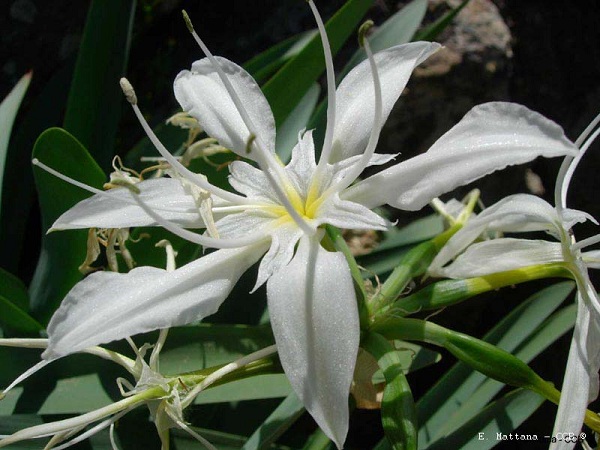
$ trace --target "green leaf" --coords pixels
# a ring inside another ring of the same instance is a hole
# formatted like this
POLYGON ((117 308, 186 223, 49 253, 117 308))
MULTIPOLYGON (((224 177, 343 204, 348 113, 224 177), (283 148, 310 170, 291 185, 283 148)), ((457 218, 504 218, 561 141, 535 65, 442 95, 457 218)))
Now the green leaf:
POLYGON ((430 41, 434 40, 452 21, 461 10, 468 4, 470 0, 464 0, 459 6, 453 9, 441 17, 436 21, 432 24, 425 28, 415 35, 415 40, 430 41))
POLYGON ((293 391, 285 374, 266 374, 232 382, 208 389, 196 398, 194 404, 208 404, 262 399, 279 398, 288 396, 293 391))
POLYGON ((0 295, 8 299, 19 308, 25 311, 29 308, 29 297, 25 285, 15 276, 1 268, 0 269, 0 295))
POLYGON ((29 296, 26 288, 22 282, 16 277, 0 268, 0 323, 4 329, 12 334, 38 334, 44 327, 28 314, 29 306, 29 296))
MULTIPOLYGON (((405 373, 410 373, 439 362, 442 357, 440 353, 414 343, 400 340, 393 341, 393 347, 397 350, 397 357, 400 365, 405 373)), ((375 374, 373 381, 376 383, 384 380, 375 374)))
MULTIPOLYGON (((424 18, 427 8, 428 0, 413 0, 389 18, 374 31, 368 38, 371 48, 374 53, 388 48, 394 46, 410 42, 424 18)), ((361 62, 367 58, 363 48, 357 50, 341 72, 338 78, 342 79, 350 70, 361 62)))
POLYGON ((539 395, 528 390, 518 389, 507 394, 484 409, 462 426, 458 428, 454 428, 452 433, 437 441, 432 446, 424 447, 431 450, 460 449, 486 450, 498 444, 497 433, 508 434, 512 432, 542 405, 544 398, 539 395))
POLYGON ((242 450, 259 450, 268 449, 305 411, 303 403, 299 400, 295 393, 291 392, 282 402, 269 416, 263 423, 250 437, 247 442, 243 445, 242 450))
MULTIPOLYGON (((45 324, 62 299, 74 284, 82 278, 78 268, 86 254, 87 230, 70 230, 58 232, 43 236, 41 255, 30 288, 31 308, 36 318, 45 324)), ((40 135, 33 149, 33 157, 61 173, 96 188, 101 188, 105 180, 105 175, 80 142, 65 130, 58 128, 51 128, 40 135)), ((37 167, 34 172, 42 216, 42 229, 46 232, 58 217, 73 205, 89 196, 87 192, 61 180, 37 167)))
POLYGON ((332 441, 327 437, 323 431, 319 428, 310 436, 306 444, 303 448, 303 450, 332 450, 336 448, 332 441))
MULTIPOLYGON (((281 125, 305 94, 324 71, 325 67, 322 46, 319 36, 314 36, 299 54, 285 64, 263 87, 263 91, 272 109, 277 124, 281 125)), ((325 25, 334 56, 351 34, 373 2, 372 0, 348 0, 325 25)))
POLYGON ((24 75, 0 104, 0 206, 1 208, 1 196, 3 184, 3 178, 5 170, 9 142, 15 118, 28 87, 32 76, 32 71, 24 75))
POLYGON ((79 52, 65 114, 64 128, 74 135, 90 152, 104 170, 108 170, 114 153, 114 143, 122 102, 122 93, 118 82, 125 72, 129 51, 136 0, 93 0, 89 10, 79 52))
MULTIPOLYGON (((515 351, 515 356, 524 361, 528 362, 544 350, 561 336, 572 328, 575 320, 576 312, 576 305, 572 304, 555 313, 549 318, 539 327, 535 331, 522 345, 520 350, 515 351)), ((443 431, 449 433, 475 416, 505 385, 492 379, 485 379, 465 402, 460 407, 448 422, 444 426, 443 431)))
POLYGON ((311 30, 291 37, 277 44, 263 52, 257 55, 242 66, 253 76, 258 83, 261 83, 274 73, 290 59, 298 54, 310 41, 317 33, 317 30, 311 30))
POLYGON ((443 219, 438 215, 434 214, 417 220, 399 229, 392 229, 383 233, 383 239, 379 245, 370 253, 358 258, 359 264, 367 269, 367 276, 370 272, 378 275, 382 275, 391 271, 397 266, 407 252, 412 249, 415 244, 431 239, 444 231, 444 226, 443 219))
POLYGON ((399 352, 382 336, 375 333, 369 333, 360 345, 376 358, 386 380, 381 408, 382 423, 385 435, 394 450, 417 449, 417 433, 416 412, 413 397, 403 369, 402 361, 399 356, 399 352))
POLYGON ((7 157, 7 170, 4 175, 4 189, 2 193, 2 211, 0 227, 0 266, 16 274, 20 266, 21 258, 28 256, 22 254, 27 238, 28 224, 34 202, 34 193, 35 189, 31 161, 31 151, 37 138, 45 129, 61 122, 66 101, 75 59, 71 58, 50 80, 24 113, 9 145, 7 157))
POLYGON ((320 93, 320 89, 319 85, 315 83, 311 87, 306 93, 277 131, 276 138, 276 145, 277 153, 282 162, 286 163, 291 159, 292 150, 298 141, 298 135, 300 131, 306 128, 317 103, 320 93))
POLYGON ((17 306, 7 298, 0 294, 0 323, 5 330, 9 330, 13 334, 36 335, 45 328, 42 325, 34 319, 26 312, 17 306))
MULTIPOLYGON (((419 442, 425 446, 455 429, 466 421, 499 391, 504 386, 500 383, 495 384, 495 392, 489 391, 485 385, 482 392, 487 392, 477 400, 477 405, 469 403, 477 391, 488 380, 485 376, 472 370, 464 364, 458 363, 441 378, 436 385, 423 396, 417 404, 420 425, 419 442)), ((562 282, 546 288, 532 296, 516 308, 485 336, 484 340, 507 351, 512 352, 530 337, 535 336, 536 327, 542 324, 573 290, 573 282, 562 282)), ((547 335, 546 346, 557 339, 560 335, 547 335)), ((517 353, 517 357, 523 356, 517 353)))
MULTIPOLYGON (((194 326, 170 328, 169 335, 160 357, 161 372, 167 374, 176 374, 218 365, 228 363, 243 356, 273 344, 274 340, 270 327, 264 326, 228 325, 201 323, 194 326)), ((154 342, 155 338, 150 335, 143 335, 134 339, 139 344, 147 342, 154 342)))

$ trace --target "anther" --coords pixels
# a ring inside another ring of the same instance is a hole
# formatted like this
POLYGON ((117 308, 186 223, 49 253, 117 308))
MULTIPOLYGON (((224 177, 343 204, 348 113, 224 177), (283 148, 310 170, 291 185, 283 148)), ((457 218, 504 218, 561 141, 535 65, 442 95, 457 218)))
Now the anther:
POLYGON ((252 150, 252 146, 256 138, 256 135, 254 134, 250 134, 246 144, 246 150, 245 148, 246 154, 250 154, 251 150, 252 150))
POLYGON ((140 194, 141 192, 139 188, 130 182, 126 180, 120 179, 116 179, 111 181, 111 184, 121 187, 127 188, 128 189, 136 194, 140 194))
POLYGON ((359 27, 358 34, 358 40, 360 47, 364 47, 364 43, 366 36, 367 32, 374 26, 374 22, 371 20, 367 20, 359 27))
POLYGON ((195 30, 194 29, 193 25, 189 16, 185 10, 182 10, 182 15, 187 28, 188 28, 189 32, 193 34, 195 30))
POLYGON ((122 90, 127 100, 130 104, 135 105, 137 104, 137 97, 135 93, 135 91, 133 87, 127 78, 123 77, 122 77, 119 82, 122 90))

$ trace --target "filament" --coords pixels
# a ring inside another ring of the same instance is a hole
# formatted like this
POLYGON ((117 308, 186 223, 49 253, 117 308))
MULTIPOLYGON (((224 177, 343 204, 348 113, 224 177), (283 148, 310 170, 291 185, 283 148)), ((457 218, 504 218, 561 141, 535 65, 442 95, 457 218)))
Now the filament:
MULTIPOLYGON (((314 234, 315 230, 307 224, 294 208, 278 182, 274 178, 270 170, 271 169, 276 173, 281 182, 291 186, 287 176, 280 163, 275 159, 274 155, 267 151, 261 136, 257 135, 255 131, 255 126, 230 81, 223 71, 218 61, 211 52, 195 31, 187 13, 184 10, 183 15, 189 31, 213 66, 240 115, 249 132, 249 141, 250 145, 258 149, 258 157, 256 160, 260 168, 265 174, 271 186, 274 190, 278 198, 288 213, 296 223, 306 234, 310 235, 314 234)), ((295 190, 292 195, 298 196, 295 190)))
POLYGON ((164 228, 176 235, 186 240, 206 247, 219 248, 238 248, 248 246, 259 242, 268 238, 263 231, 250 234, 244 238, 234 239, 229 239, 215 238, 203 236, 185 229, 178 225, 167 220, 151 209, 138 195, 131 191, 134 201, 155 221, 164 228))
POLYGON ((359 161, 353 165, 352 169, 346 174, 342 180, 328 188, 327 192, 335 191, 339 192, 348 187, 362 172, 366 168, 374 154, 378 141, 383 123, 382 119, 383 113, 382 101, 381 84, 375 60, 371 49, 368 40, 363 38, 364 48, 370 65, 373 82, 375 105, 373 126, 372 127, 367 146, 359 161))
POLYGON ((309 0, 308 3, 314 16, 322 42, 326 67, 328 104, 327 109, 327 121, 324 141, 317 169, 317 174, 321 170, 323 166, 329 162, 329 158, 331 154, 333 136, 335 125, 336 103, 336 90, 335 76, 331 49, 326 30, 321 17, 313 1, 309 0))

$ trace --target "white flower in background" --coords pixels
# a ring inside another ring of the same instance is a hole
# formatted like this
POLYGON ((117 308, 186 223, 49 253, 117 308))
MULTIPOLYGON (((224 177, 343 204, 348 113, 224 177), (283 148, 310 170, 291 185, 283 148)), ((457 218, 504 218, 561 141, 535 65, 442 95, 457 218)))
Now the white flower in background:
MULTIPOLYGON (((588 276, 588 268, 600 268, 600 250, 582 252, 583 248, 600 241, 600 234, 576 243, 571 229, 574 224, 590 220, 597 224, 596 220, 587 213, 566 208, 566 201, 569 184, 576 167, 587 150, 600 133, 600 128, 591 133, 600 121, 599 115, 587 128, 574 144, 582 148, 576 157, 565 158, 556 182, 555 201, 556 207, 533 195, 523 194, 510 196, 491 206, 469 222, 450 239, 431 264, 429 271, 434 275, 458 278, 479 276, 541 264, 563 263, 573 275, 577 284, 577 299, 578 311, 563 383, 561 397, 553 433, 579 433, 588 403, 597 398, 599 387, 598 372, 600 368, 600 299, 588 276), (506 238, 495 239, 472 244, 485 231, 513 232, 546 231, 560 242, 506 238), (442 266, 456 257, 455 261, 447 266, 442 266)), ((569 449, 574 447, 575 443, 559 441, 550 445, 552 449, 569 449)))
POLYGON ((227 59, 213 56, 190 26, 191 31, 207 57, 194 63, 191 70, 179 73, 174 84, 175 95, 185 112, 194 117, 211 138, 257 165, 239 161, 231 163, 229 181, 236 194, 213 186, 201 175, 190 172, 165 149, 142 117, 133 88, 123 79, 124 92, 149 137, 176 173, 175 177, 143 181, 132 188, 140 194, 123 189, 100 192, 72 208, 57 220, 52 229, 100 227, 113 228, 159 225, 192 242, 219 249, 170 273, 151 267, 135 268, 127 274, 100 272, 87 277, 70 291, 48 326, 49 346, 43 357, 56 358, 93 345, 156 329, 188 324, 215 313, 243 272, 262 257, 256 287, 267 282, 268 308, 281 362, 295 391, 324 432, 341 448, 348 429, 348 396, 359 344, 360 329, 354 287, 348 264, 341 253, 328 251, 320 245, 325 223, 344 228, 385 230, 389 224, 370 209, 386 204, 405 210, 418 210, 439 195, 493 171, 542 156, 575 155, 576 149, 558 125, 519 105, 493 102, 472 109, 461 122, 438 140, 429 151, 352 185, 367 166, 389 162, 394 156, 374 154, 382 126, 416 66, 441 47, 437 43, 417 42, 393 47, 373 55, 365 39, 366 60, 351 71, 336 90, 331 54, 323 24, 312 2, 308 2, 316 17, 324 48, 328 83, 327 128, 320 158, 316 161, 312 131, 301 132, 290 163, 285 167, 275 154, 275 119, 257 83, 245 70, 227 59), (184 228, 205 228, 198 192, 210 193, 216 234, 200 235, 184 228))

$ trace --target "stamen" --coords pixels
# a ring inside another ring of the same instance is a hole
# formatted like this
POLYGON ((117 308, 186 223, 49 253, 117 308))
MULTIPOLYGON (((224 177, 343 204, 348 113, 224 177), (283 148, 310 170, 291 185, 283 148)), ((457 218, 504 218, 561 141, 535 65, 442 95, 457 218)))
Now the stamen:
MULTIPOLYGON (((278 198, 289 214, 300 228, 308 235, 314 234, 315 230, 307 224, 301 216, 296 212, 287 196, 273 176, 271 170, 277 175, 281 182, 290 185, 287 175, 283 169, 282 165, 277 161, 274 155, 267 151, 261 137, 255 133, 256 128, 230 81, 223 71, 217 60, 195 31, 192 23, 187 13, 182 11, 183 17, 187 27, 205 55, 209 59, 240 115, 249 132, 248 144, 247 148, 255 147, 258 151, 256 161, 266 176, 271 186, 274 190, 278 198)), ((292 195, 298 195, 295 191, 292 195)))
POLYGON ((575 250, 580 250, 584 248, 597 243, 600 242, 600 234, 585 239, 576 243, 571 247, 575 250))
MULTIPOLYGON (((32 164, 39 167, 54 176, 68 183, 94 194, 100 195, 112 200, 113 201, 117 201, 128 204, 137 206, 137 203, 127 198, 117 198, 106 191, 100 190, 85 184, 65 175, 53 169, 41 162, 37 158, 33 158, 32 164)), ((153 209, 161 211, 178 213, 180 211, 167 208, 157 207, 153 209)), ((139 188, 129 183, 121 183, 122 187, 137 189, 139 192, 139 188)))
POLYGON ((0 393, 0 399, 4 398, 7 393, 13 388, 20 383, 49 364, 52 361, 46 360, 42 360, 24 372, 18 377, 6 388, 0 393))
POLYGON ((213 446, 210 442, 200 435, 194 431, 181 420, 176 417, 172 414, 171 415, 168 410, 167 413, 171 418, 181 429, 185 431, 193 437, 203 445, 209 450, 219 450, 213 446))
POLYGON ((165 248, 167 257, 166 268, 167 271, 170 272, 174 271, 176 269, 176 265, 175 258, 177 254, 173 248, 172 244, 166 239, 163 239, 155 244, 155 247, 160 248, 165 248))
POLYGON ((32 164, 39 167, 45 171, 66 182, 89 192, 100 195, 104 194, 108 195, 105 191, 95 188, 73 179, 53 169, 41 162, 36 158, 32 159, 32 164))
POLYGON ((277 352, 277 348, 276 345, 272 345, 258 351, 245 356, 231 363, 227 364, 209 375, 203 380, 195 386, 193 390, 188 393, 181 403, 182 407, 185 408, 190 405, 198 394, 212 384, 224 376, 232 372, 253 362, 266 357, 277 352))
POLYGON ((555 193, 555 198, 557 209, 561 211, 566 208, 568 191, 571 179, 577 167, 588 149, 598 136, 600 133, 600 128, 598 128, 582 145, 579 152, 576 157, 568 157, 563 160, 563 163, 560 168, 556 183, 558 189, 555 193))
POLYGON ((159 372, 159 355, 163 348, 169 332, 169 328, 164 328, 159 330, 159 336, 150 356, 149 361, 149 366, 154 372, 159 372))
MULTIPOLYGON (((148 124, 136 103, 130 102, 135 114, 148 137, 158 151, 172 167, 176 170, 185 178, 191 182, 221 198, 236 203, 249 203, 249 200, 246 198, 214 186, 202 177, 197 174, 192 172, 180 163, 163 145, 148 124)), ((125 78, 121 78, 121 86, 128 101, 132 98, 136 99, 135 95, 131 95, 132 86, 125 78)))
MULTIPOLYGON (((126 414, 131 411, 132 408, 129 408, 99 423, 85 432, 81 434, 69 441, 57 447, 51 447, 55 450, 61 450, 72 446, 87 439, 101 431, 109 426, 113 427, 114 423, 126 414)), ((113 439, 111 437, 111 444, 113 439)))
POLYGON ((327 192, 339 192, 348 187, 364 170, 368 165, 375 151, 383 124, 382 115, 383 117, 382 103, 381 84, 375 60, 368 41, 364 36, 367 30, 373 25, 373 21, 367 21, 360 29, 365 51, 370 65, 374 88, 374 99, 375 101, 374 120, 367 146, 361 158, 344 177, 341 181, 327 189, 327 192))
POLYGON ((187 27, 190 32, 202 51, 212 64, 240 115, 249 132, 250 136, 255 135, 257 142, 257 147, 262 158, 268 165, 272 164, 277 165, 272 154, 266 151, 266 147, 262 141, 261 137, 256 134, 256 128, 253 122, 242 103, 233 86, 223 71, 220 65, 214 56, 196 32, 187 12, 183 9, 182 14, 187 27))
POLYGON ((332 55, 327 33, 321 17, 313 1, 309 0, 308 2, 316 22, 322 42, 324 54, 326 70, 328 96, 326 133, 325 134, 324 141, 317 169, 317 174, 321 171, 323 166, 328 163, 331 153, 333 136, 335 125, 336 103, 336 90, 335 75, 332 55))
POLYGON ((136 194, 132 192, 133 199, 151 218, 164 228, 176 235, 186 240, 203 246, 204 247, 219 248, 223 249, 228 248, 239 248, 255 244, 268 238, 263 231, 251 234, 244 238, 236 239, 217 239, 200 235, 185 229, 174 223, 168 221, 154 211, 136 194))

